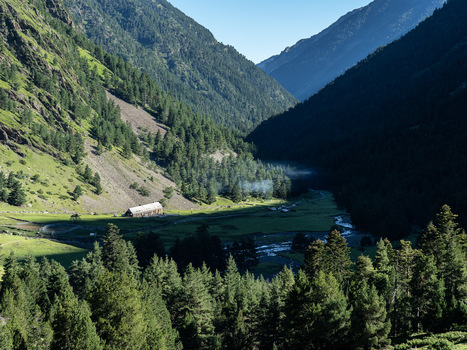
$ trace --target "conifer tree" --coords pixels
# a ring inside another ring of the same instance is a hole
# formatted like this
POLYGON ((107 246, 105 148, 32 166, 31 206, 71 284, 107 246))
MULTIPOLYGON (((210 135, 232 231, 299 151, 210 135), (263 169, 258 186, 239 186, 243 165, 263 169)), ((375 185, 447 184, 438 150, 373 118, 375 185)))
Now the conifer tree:
POLYGON ((347 279, 350 274, 350 268, 352 264, 350 257, 350 250, 345 239, 342 235, 340 231, 336 230, 332 230, 328 235, 326 245, 326 251, 329 258, 328 259, 330 266, 330 270, 337 279, 341 281, 347 279))
POLYGON ((139 268, 134 248, 130 242, 126 242, 119 234, 119 230, 117 226, 113 224, 108 224, 106 232, 102 239, 103 244, 102 249, 102 260, 104 267, 111 271, 123 271, 130 275, 139 276, 139 268))
POLYGON ((178 333, 172 326, 170 315, 162 298, 161 292, 160 288, 149 285, 146 280, 142 280, 142 292, 144 315, 148 327, 146 333, 146 343, 145 347, 149 349, 163 349, 167 350, 176 349, 181 349, 182 345, 180 342, 178 333))
POLYGON ((184 348, 189 349, 197 349, 212 348, 215 343, 214 324, 214 301, 209 292, 209 287, 205 283, 201 271, 198 269, 195 270, 190 263, 186 270, 183 279, 183 289, 181 297, 181 311, 183 319, 179 332, 183 342, 184 348))
POLYGON ((8 198, 8 204, 15 206, 20 206, 26 203, 26 194, 23 189, 21 184, 19 181, 15 180, 10 187, 10 192, 8 198))
POLYGON ((118 270, 114 271, 106 271, 100 275, 88 294, 87 299, 91 309, 92 315, 91 317, 96 327, 97 332, 99 336, 106 344, 106 349, 119 350, 136 350, 143 349, 146 339, 147 324, 145 321, 141 293, 137 287, 137 282, 135 278, 124 271, 118 270))
POLYGON ((414 327, 417 332, 430 330, 428 331, 436 330, 439 325, 446 307, 445 298, 445 289, 443 280, 438 278, 438 271, 435 265, 434 259, 432 255, 421 255, 416 258, 413 275, 410 282, 411 292, 411 304, 413 309, 412 313, 414 318, 414 327))
POLYGON ((330 273, 319 271, 315 277, 310 281, 306 275, 300 270, 288 298, 285 306, 286 318, 286 343, 288 348, 293 349, 297 348, 306 349, 319 349, 330 348, 334 346, 342 346, 345 340, 350 324, 350 309, 348 305, 347 299, 342 291, 336 278, 330 273))
POLYGON ((312 242, 308 247, 306 251, 305 256, 304 270, 310 277, 314 277, 321 269, 328 269, 328 258, 326 254, 325 243, 319 239, 312 242))
POLYGON ((151 288, 156 288, 161 291, 162 298, 166 304, 167 308, 170 313, 172 322, 175 326, 181 317, 180 312, 181 303, 180 301, 182 290, 182 279, 178 271, 177 265, 172 259, 159 257, 155 254, 154 256, 144 273, 144 277, 151 288))
POLYGON ((379 296, 374 285, 370 285, 364 280, 362 280, 354 296, 353 307, 351 319, 351 340, 349 346, 356 348, 370 349, 381 348, 388 344, 388 337, 391 327, 390 321, 387 317, 386 308, 386 304, 383 297, 379 296))
POLYGON ((77 185, 74 190, 72 194, 72 196, 75 201, 77 201, 79 198, 83 193, 83 191, 80 185, 77 185))
POLYGON ((67 289, 63 294, 61 298, 57 298, 54 304, 52 314, 52 327, 54 334, 50 349, 53 350, 65 349, 74 350, 101 350, 102 346, 101 342, 96 332, 96 328, 91 319, 91 314, 88 306, 86 302, 80 301, 75 297, 71 290, 67 289))

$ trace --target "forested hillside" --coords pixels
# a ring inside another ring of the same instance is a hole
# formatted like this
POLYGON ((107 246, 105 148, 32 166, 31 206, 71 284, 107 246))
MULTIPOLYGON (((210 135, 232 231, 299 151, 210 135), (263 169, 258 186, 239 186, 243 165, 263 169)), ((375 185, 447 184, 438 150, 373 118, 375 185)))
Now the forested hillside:
POLYGON ((333 24, 321 32, 309 38, 301 40, 291 47, 286 48, 283 52, 262 62, 258 66, 273 77, 298 99, 302 101, 314 94, 330 82, 380 47, 386 45, 402 36, 444 4, 446 0, 376 0, 365 6, 354 10, 343 16, 333 24))
POLYGON ((310 349, 394 349, 401 350, 417 348, 436 349, 463 349, 467 336, 467 267, 466 233, 457 226, 456 217, 447 206, 443 206, 436 218, 423 232, 418 249, 403 240, 396 249, 387 239, 378 241, 375 259, 362 255, 354 265, 351 261, 345 240, 338 231, 330 231, 325 242, 317 240, 308 247, 303 268, 295 276, 288 267, 268 282, 249 273, 240 274, 233 258, 228 259, 225 269, 212 271, 205 266, 193 267, 190 263, 181 274, 172 259, 155 255, 142 268, 137 259, 138 248, 122 239, 116 226, 109 224, 100 246, 96 243, 93 250, 82 260, 74 262, 68 271, 56 262, 45 259, 38 263, 30 256, 22 266, 11 256, 6 258, 0 292, 0 346, 1 350, 22 349, 65 349, 70 350, 129 349, 310 349))
POLYGON ((107 51, 121 56, 152 77, 164 90, 172 92, 175 97, 183 101, 196 112, 206 115, 223 125, 244 133, 271 116, 287 109, 295 104, 295 99, 273 79, 262 71, 231 47, 218 42, 209 31, 175 8, 165 0, 66 0, 65 2, 81 30, 107 51))
POLYGON ((2 157, 0 161, 0 200, 13 205, 21 205, 44 201, 50 206, 57 204, 57 199, 69 203, 68 207, 77 205, 82 194, 90 195, 95 202, 106 196, 107 202, 118 202, 119 191, 109 191, 109 180, 90 167, 89 153, 97 159, 95 163, 112 165, 112 171, 121 173, 126 182, 118 184, 121 191, 138 193, 134 200, 159 200, 165 187, 178 187, 177 193, 198 201, 213 202, 218 194, 229 195, 238 202, 248 195, 258 196, 287 195, 290 182, 280 169, 268 167, 253 159, 251 152, 252 147, 233 132, 204 116, 194 113, 191 109, 163 90, 147 75, 139 71, 123 59, 105 52, 81 34, 75 32, 72 19, 60 1, 47 1, 37 0, 26 3, 18 0, 0 0, 0 134, 2 157), (131 121, 122 122, 120 108, 107 98, 106 90, 150 113, 153 120, 164 127, 165 135, 147 130, 133 131, 131 121), (47 155, 47 162, 34 174, 30 164, 33 155, 47 155), (260 189, 248 185, 263 180, 268 184, 260 189), (225 157, 216 160, 213 156, 217 152, 225 153, 225 157), (161 179, 160 172, 173 181, 161 179), (55 200, 47 203, 50 195, 55 200), (152 192, 156 188, 158 195, 152 192))
POLYGON ((287 113, 268 120, 255 130, 249 138, 257 143, 263 155, 274 158, 300 161, 316 168, 332 187, 339 202, 350 211, 354 223, 362 229, 376 233, 393 236, 410 232, 414 228, 423 227, 443 203, 449 203, 465 220, 467 212, 466 140, 467 82, 467 8, 462 0, 450 0, 445 6, 401 39, 373 54, 317 94, 287 113))

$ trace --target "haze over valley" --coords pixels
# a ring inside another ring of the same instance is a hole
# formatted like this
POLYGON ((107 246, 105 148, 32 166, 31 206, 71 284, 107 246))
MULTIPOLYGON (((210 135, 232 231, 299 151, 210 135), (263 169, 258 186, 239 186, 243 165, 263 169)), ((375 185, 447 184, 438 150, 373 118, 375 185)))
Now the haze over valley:
POLYGON ((467 8, 463 0, 377 0, 345 14, 333 25, 256 65, 232 46, 219 42, 211 32, 165 0, 0 0, 0 349, 285 349, 465 349, 467 334, 467 192, 467 21, 467 8))

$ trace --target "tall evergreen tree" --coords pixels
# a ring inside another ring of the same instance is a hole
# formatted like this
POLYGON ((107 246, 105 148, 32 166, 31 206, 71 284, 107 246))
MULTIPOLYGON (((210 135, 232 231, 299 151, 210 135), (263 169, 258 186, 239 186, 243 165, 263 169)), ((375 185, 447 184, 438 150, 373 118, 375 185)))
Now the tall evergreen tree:
POLYGON ((445 297, 445 289, 443 280, 438 278, 438 271, 435 265, 434 259, 432 255, 421 255, 416 258, 413 275, 410 282, 411 292, 411 304, 413 309, 414 327, 417 332, 429 330, 430 331, 436 330, 440 326, 440 321, 446 308, 445 297))
POLYGON ((389 342, 388 337, 391 327, 390 321, 387 316, 385 299, 378 295, 377 289, 374 285, 370 285, 363 279, 359 284, 356 294, 353 297, 351 321, 351 332, 349 345, 353 348, 362 348, 366 350, 385 347, 389 342))
POLYGON ((287 348, 292 349, 300 348, 303 349, 324 349, 343 345, 350 325, 350 309, 348 305, 347 299, 341 289, 337 280, 332 274, 321 271, 310 281, 306 275, 300 270, 287 300, 285 308, 286 314, 286 332, 287 336, 286 340, 287 348))
POLYGON ((79 301, 74 295, 71 290, 67 290, 60 298, 55 300, 52 313, 52 327, 54 334, 50 349, 53 350, 65 349, 74 350, 100 350, 103 348, 100 340, 96 332, 96 328, 91 319, 91 313, 85 301, 79 301))
POLYGON ((117 270, 115 271, 107 271, 100 275, 89 292, 87 298, 92 313, 91 317, 96 327, 97 333, 101 339, 105 342, 106 349, 119 350, 134 350, 143 349, 146 342, 147 323, 145 321, 141 293, 137 287, 137 282, 135 278, 124 271, 117 270))

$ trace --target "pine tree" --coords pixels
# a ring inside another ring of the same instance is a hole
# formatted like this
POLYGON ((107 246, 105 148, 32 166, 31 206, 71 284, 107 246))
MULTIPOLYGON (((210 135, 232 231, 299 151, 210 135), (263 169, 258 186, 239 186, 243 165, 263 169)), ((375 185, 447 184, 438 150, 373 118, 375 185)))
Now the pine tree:
POLYGON ((134 277, 127 274, 123 271, 106 271, 100 275, 88 294, 87 299, 91 309, 92 315, 91 317, 96 327, 97 332, 99 336, 106 344, 106 349, 119 350, 135 350, 142 349, 146 342, 146 337, 147 325, 144 314, 141 293, 137 287, 137 282, 134 277))
POLYGON ((373 349, 383 347, 389 343, 388 337, 391 327, 390 321, 387 317, 386 308, 386 304, 383 297, 379 296, 374 285, 370 285, 363 279, 359 284, 357 291, 354 297, 351 321, 352 326, 351 329, 350 343, 353 348, 373 349))
POLYGON ((128 159, 130 158, 132 154, 132 150, 130 141, 128 141, 123 144, 122 155, 124 158, 128 159))
POLYGON ((436 217, 435 223, 430 223, 423 232, 420 238, 420 247, 425 254, 433 256, 441 278, 444 282, 445 286, 445 296, 449 318, 448 323, 457 322, 467 318, 467 277, 467 252, 466 248, 467 236, 464 230, 460 229, 455 221, 457 215, 453 214, 449 206, 444 205, 436 217))
POLYGON ((72 196, 75 201, 77 201, 79 198, 83 193, 83 191, 80 185, 77 185, 74 190, 72 196))
POLYGON ((394 301, 394 306, 392 314, 392 320, 393 330, 395 335, 402 335, 409 334, 412 330, 412 312, 410 294, 410 282, 413 275, 414 264, 415 258, 421 253, 418 251, 413 249, 410 241, 400 240, 401 246, 396 252, 396 277, 394 301))
POLYGON ((139 276, 139 268, 136 256, 136 253, 133 246, 130 242, 126 242, 119 233, 119 230, 117 226, 113 224, 108 224, 106 232, 102 239, 103 246, 102 247, 102 260, 104 267, 111 271, 118 272, 125 272, 129 275, 139 276))
POLYGON ((91 319, 91 314, 88 305, 84 302, 80 302, 74 295, 71 290, 66 290, 62 296, 55 301, 52 313, 52 327, 54 334, 50 349, 53 350, 65 349, 74 350, 98 350, 102 349, 101 342, 96 332, 96 328, 91 319))
POLYGON ((170 313, 172 322, 174 326, 180 321, 180 310, 181 304, 180 300, 182 291, 182 279, 178 271, 177 266, 173 259, 159 257, 156 255, 152 258, 151 262, 144 272, 144 277, 151 288, 155 288, 161 291, 162 297, 170 313))
POLYGON ((83 175, 84 180, 88 183, 92 183, 93 181, 93 174, 91 168, 87 165, 86 164, 85 169, 83 175))
POLYGON ((318 240, 312 242, 308 247, 306 251, 305 256, 304 270, 308 276, 313 277, 322 269, 329 269, 328 258, 326 252, 326 247, 324 242, 318 239, 318 240))
POLYGON ((286 341, 287 347, 293 349, 297 348, 304 349, 324 349, 343 345, 350 325, 350 310, 348 307, 347 299, 342 291, 336 278, 331 274, 320 270, 311 282, 306 275, 300 270, 288 298, 285 306, 286 318, 286 324, 285 328, 287 337, 286 341))
POLYGON ((204 278, 200 270, 195 270, 190 264, 186 270, 183 279, 183 288, 181 298, 181 305, 183 305, 181 310, 183 317, 182 325, 179 329, 180 335, 185 349, 205 349, 212 348, 215 343, 214 324, 214 301, 210 295, 208 286, 204 282, 204 278))
POLYGON ((10 187, 10 192, 8 198, 8 204, 16 206, 20 206, 26 203, 27 197, 26 199, 26 194, 23 189, 21 183, 18 181, 16 179, 10 187))
POLYGON ((350 257, 350 250, 345 239, 342 235, 339 230, 332 230, 328 235, 326 244, 326 249, 331 270, 330 270, 337 279, 341 281, 347 279, 350 274, 350 268, 352 264, 350 257))
POLYGON ((146 333, 146 348, 151 349, 164 349, 168 350, 175 349, 180 349, 182 345, 179 340, 179 334, 172 326, 171 318, 164 301, 163 301, 160 289, 149 285, 146 280, 143 280, 142 285, 142 291, 144 315, 148 327, 146 333))
POLYGON ((421 255, 416 258, 413 275, 410 283, 412 312, 415 322, 414 327, 417 332, 424 331, 432 331, 437 329, 446 307, 445 298, 444 282, 438 278, 438 271, 435 265, 434 259, 432 255, 421 255))

